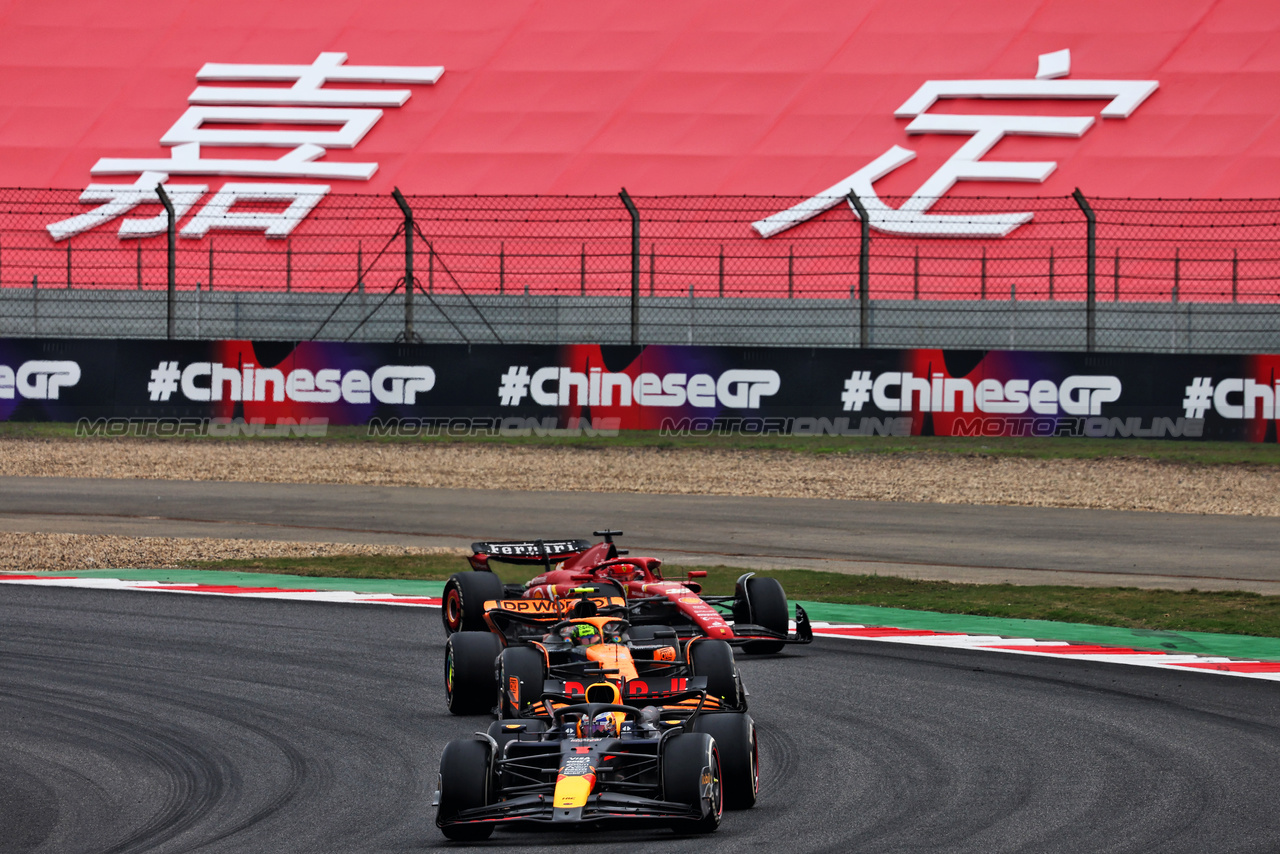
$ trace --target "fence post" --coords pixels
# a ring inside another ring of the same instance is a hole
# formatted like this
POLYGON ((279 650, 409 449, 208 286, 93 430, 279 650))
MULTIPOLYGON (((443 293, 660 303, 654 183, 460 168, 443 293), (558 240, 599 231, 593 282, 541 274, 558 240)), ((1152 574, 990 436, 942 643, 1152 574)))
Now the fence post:
POLYGON ((1175 246, 1174 271, 1174 279, 1172 291, 1172 302, 1176 304, 1179 300, 1180 280, 1180 248, 1175 246))
POLYGON ((852 189, 847 196, 858 215, 860 226, 859 274, 858 288, 859 306, 859 347, 868 347, 869 323, 869 268, 870 246, 870 224, 866 209, 852 189))
POLYGON ((718 295, 723 298, 724 294, 724 247, 722 243, 719 248, 718 286, 718 295))
POLYGON ((1096 336, 1096 214, 1078 187, 1073 192, 1072 196, 1086 217, 1087 225, 1087 283, 1086 306, 1086 348, 1089 353, 1095 350, 1096 336))
POLYGON ((1055 285, 1055 263, 1054 246, 1049 246, 1048 271, 1048 297, 1051 302, 1055 297, 1054 283, 1055 285))
POLYGON ((913 276, 913 300, 919 300, 920 294, 920 250, 919 245, 916 245, 914 253, 913 276))
POLYGON ((655 293, 655 275, 656 253, 655 244, 651 241, 649 259, 649 281, 648 294, 651 298, 655 293))
POLYGON ((789 246, 788 265, 788 299, 794 298, 794 246, 789 246))
POLYGON ((630 337, 632 346, 638 346, 639 340, 639 307, 640 285, 640 219, 638 211, 631 198, 624 187, 620 192, 620 197, 628 211, 631 219, 631 288, 630 337))
POLYGON ((405 217, 404 225, 405 247, 404 274, 404 321, 403 342, 408 343, 418 340, 414 328, 413 296, 414 286, 414 250, 413 241, 414 221, 412 211, 397 186, 391 194, 405 217))
POLYGON ((357 289, 359 293, 364 294, 363 270, 362 241, 358 241, 357 252, 357 289))
POLYGON ((1233 249, 1232 268, 1232 303, 1238 303, 1238 249, 1233 249))
POLYGON ((1117 304, 1120 300, 1120 254, 1118 246, 1115 251, 1113 271, 1113 302, 1117 304))
POLYGON ((157 195, 165 209, 167 217, 167 338, 171 340, 175 337, 176 325, 175 307, 176 287, 176 216, 174 207, 162 184, 158 184, 156 188, 157 195))
POLYGON ((987 298, 987 258, 985 244, 981 248, 980 285, 980 297, 984 302, 987 298))

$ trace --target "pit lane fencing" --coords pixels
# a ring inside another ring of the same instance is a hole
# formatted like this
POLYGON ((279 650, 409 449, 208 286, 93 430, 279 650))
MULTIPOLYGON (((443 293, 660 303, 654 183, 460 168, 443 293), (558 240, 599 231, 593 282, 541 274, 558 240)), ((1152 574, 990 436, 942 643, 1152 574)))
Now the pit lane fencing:
POLYGON ((1236 353, 1280 351, 1280 200, 1172 200, 1069 197, 820 198, 701 196, 401 196, 327 194, 290 202, 250 199, 219 213, 191 210, 177 184, 124 204, 72 190, 0 190, 0 336, 297 340, 423 341, 437 343, 563 343, 945 348, 1236 353), (990 236, 993 222, 1013 223, 1003 236, 990 236))

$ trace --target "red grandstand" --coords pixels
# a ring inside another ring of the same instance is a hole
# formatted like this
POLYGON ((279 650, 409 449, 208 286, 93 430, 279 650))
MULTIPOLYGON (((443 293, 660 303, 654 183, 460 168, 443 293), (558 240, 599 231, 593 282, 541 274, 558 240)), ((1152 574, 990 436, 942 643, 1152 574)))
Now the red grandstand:
MULTIPOLYGON (((70 0, 56 4, 18 3, 7 10, 0 32, 0 186, 62 192, 5 192, 0 199, 0 284, 23 287, 65 264, 68 286, 132 287, 161 251, 164 219, 152 186, 163 181, 178 210, 184 287, 213 278, 221 288, 347 289, 354 269, 387 247, 402 220, 387 194, 396 186, 412 197, 431 267, 431 288, 469 292, 620 293, 628 290, 628 219, 616 193, 627 186, 645 219, 646 291, 658 295, 847 297, 859 226, 843 195, 853 189, 868 204, 882 270, 871 269, 873 297, 1078 298, 1083 286, 1083 216, 1069 194, 1080 187, 1102 217, 1099 251, 1116 298, 1168 300, 1177 281, 1183 300, 1273 300, 1275 203, 1206 207, 1116 199, 1280 198, 1280 8, 1269 2, 1181 0, 1159 4, 978 2, 592 2, 476 4, 431 0, 395 5, 336 0, 275 4, 70 0)), ((370 289, 392 286, 391 269, 370 276, 370 289)))

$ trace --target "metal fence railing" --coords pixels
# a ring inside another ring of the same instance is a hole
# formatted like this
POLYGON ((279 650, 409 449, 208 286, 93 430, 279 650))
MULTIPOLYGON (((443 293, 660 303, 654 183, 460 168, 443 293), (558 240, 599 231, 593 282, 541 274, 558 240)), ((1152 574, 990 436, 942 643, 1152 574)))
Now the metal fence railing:
POLYGON ((0 190, 0 336, 55 336, 458 341, 476 343, 738 344, 748 346, 889 346, 1209 352, 1280 351, 1280 200, 1169 200, 1068 197, 948 197, 936 200, 698 196, 418 196, 247 197, 213 212, 194 208, 182 185, 166 185, 163 192, 0 190), (1002 236, 990 236, 995 221, 1014 223, 1002 236))

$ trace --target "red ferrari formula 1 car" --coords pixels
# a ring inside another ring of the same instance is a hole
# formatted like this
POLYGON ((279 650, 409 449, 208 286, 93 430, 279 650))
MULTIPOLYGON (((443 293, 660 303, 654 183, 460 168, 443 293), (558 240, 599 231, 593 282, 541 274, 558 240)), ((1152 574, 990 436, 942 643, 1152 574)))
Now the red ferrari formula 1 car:
POLYGON ((578 596, 583 588, 593 588, 605 596, 623 596, 627 604, 627 619, 632 626, 656 625, 672 628, 682 638, 702 636, 726 641, 750 653, 774 653, 790 643, 810 643, 813 631, 802 607, 795 606, 795 632, 790 632, 787 597, 777 580, 746 573, 737 580, 734 595, 704 596, 696 579, 705 572, 690 572, 685 580, 664 580, 659 558, 633 557, 616 547, 614 540, 621 531, 595 531, 604 541, 595 544, 583 539, 472 543, 473 554, 469 560, 474 571, 454 574, 447 583, 443 595, 443 619, 446 632, 488 630, 484 618, 486 602, 508 598, 556 600, 578 596), (489 566, 491 561, 523 565, 543 565, 544 571, 523 585, 504 585, 489 566))

